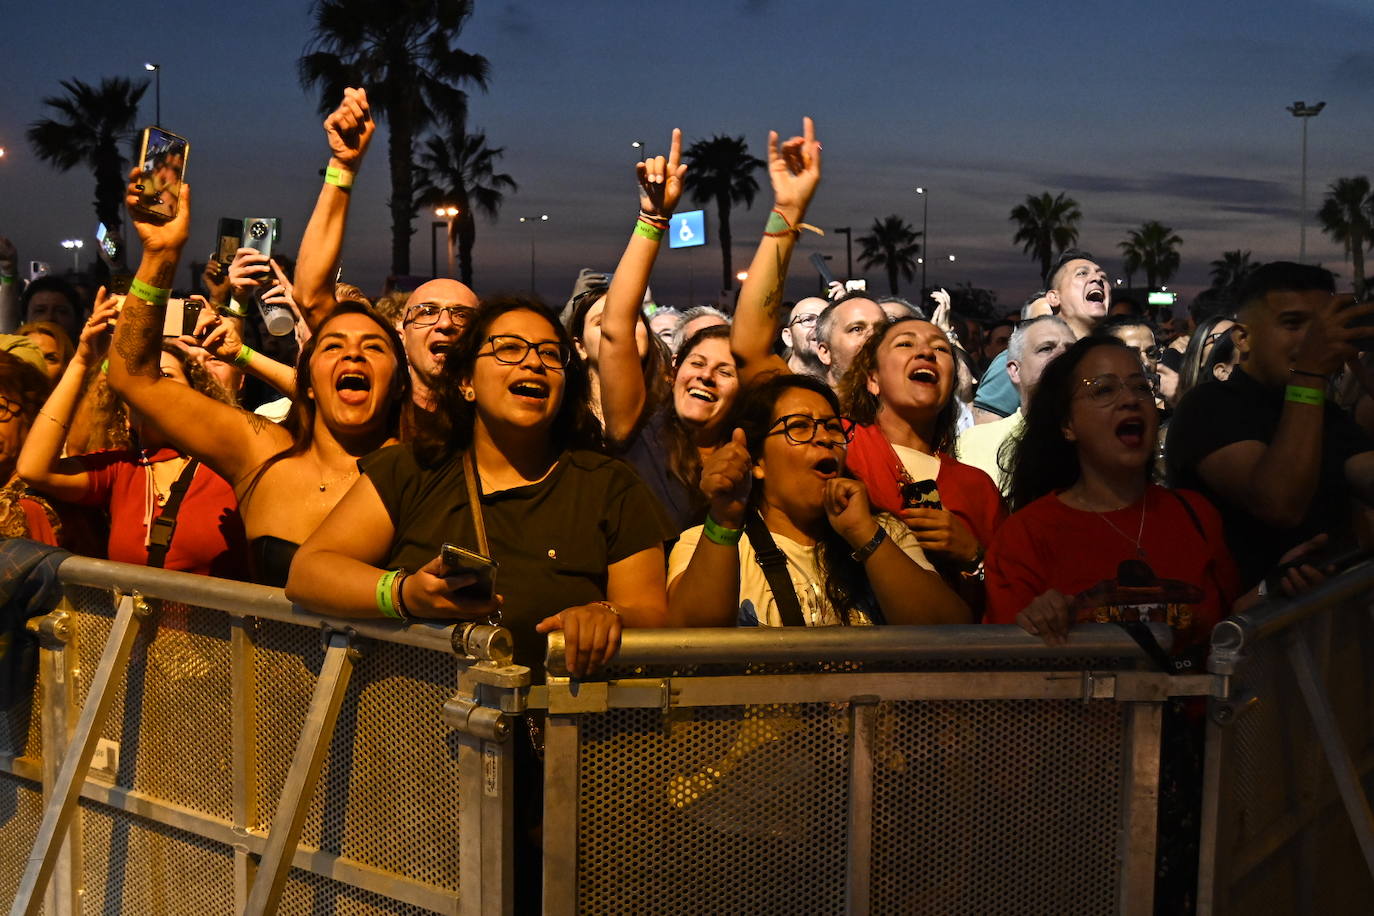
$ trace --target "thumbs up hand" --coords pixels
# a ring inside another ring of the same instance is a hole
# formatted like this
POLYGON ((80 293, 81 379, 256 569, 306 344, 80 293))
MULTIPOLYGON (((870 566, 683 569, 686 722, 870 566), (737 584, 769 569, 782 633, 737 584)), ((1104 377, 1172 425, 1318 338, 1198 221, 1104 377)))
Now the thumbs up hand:
POLYGON ((752 463, 743 430, 735 428, 730 441, 713 452, 703 464, 700 487, 710 502, 710 514, 713 520, 727 528, 743 528, 752 484, 752 463))

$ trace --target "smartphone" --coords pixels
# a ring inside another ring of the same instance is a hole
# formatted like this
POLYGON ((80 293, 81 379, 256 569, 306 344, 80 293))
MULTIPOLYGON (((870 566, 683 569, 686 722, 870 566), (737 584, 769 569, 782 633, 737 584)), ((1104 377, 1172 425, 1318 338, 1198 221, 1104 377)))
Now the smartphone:
POLYGON ((270 258, 272 253, 274 244, 279 237, 280 223, 279 218, 269 218, 247 217, 242 220, 241 247, 253 248, 270 258))
POLYGON ((34 280, 51 273, 50 265, 46 262, 35 260, 31 260, 30 265, 29 280, 34 280))
POLYGON ((825 256, 819 253, 813 253, 810 258, 811 263, 816 270, 827 287, 832 283, 837 282, 836 278, 826 262, 825 256))
POLYGON ((477 600, 492 600, 495 596, 495 578, 498 565, 493 559, 446 542, 441 549, 442 572, 443 576, 474 575, 478 580, 472 585, 458 590, 457 595, 477 600))
POLYGON ((936 481, 928 480, 909 482, 902 485, 901 491, 903 502, 903 507, 907 509, 943 509, 942 503, 936 481))
POLYGON ((148 127, 143 130, 139 157, 141 190, 137 202, 131 209, 149 218, 163 222, 175 218, 190 145, 187 140, 157 127, 148 127))
POLYGON ((119 268, 123 260, 123 244, 119 231, 109 231, 103 222, 98 224, 96 236, 100 256, 111 269, 119 268))
POLYGON ((171 298, 166 302, 162 332, 164 337, 180 337, 194 334, 199 316, 202 309, 202 302, 193 299, 171 298))
POLYGON ((229 218, 221 218, 218 222, 218 244, 214 258, 227 268, 232 262, 241 244, 245 222, 241 219, 229 218))
MULTIPOLYGON (((1364 329, 1369 331, 1369 335, 1352 341, 1357 350, 1364 352, 1374 351, 1374 315, 1359 317, 1347 320, 1346 327, 1350 329, 1364 329)), ((1357 298, 1342 308, 1352 308, 1368 300, 1361 300, 1357 298)))

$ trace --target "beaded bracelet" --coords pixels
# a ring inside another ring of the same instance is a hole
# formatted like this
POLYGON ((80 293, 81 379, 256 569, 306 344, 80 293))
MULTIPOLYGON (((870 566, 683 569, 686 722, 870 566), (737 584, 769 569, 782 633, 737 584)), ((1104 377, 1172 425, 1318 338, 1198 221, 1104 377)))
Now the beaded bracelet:
POLYGON ((398 617, 403 620, 409 620, 411 616, 408 612, 403 595, 403 586, 410 573, 400 570, 400 574, 393 579, 393 603, 398 617))

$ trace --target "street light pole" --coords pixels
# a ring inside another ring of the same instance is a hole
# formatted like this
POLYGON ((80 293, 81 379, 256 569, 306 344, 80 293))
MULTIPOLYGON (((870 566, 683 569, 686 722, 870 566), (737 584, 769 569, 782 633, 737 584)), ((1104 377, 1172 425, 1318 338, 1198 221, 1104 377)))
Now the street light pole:
POLYGON ((431 276, 436 279, 438 278, 437 267, 437 236, 436 232, 439 228, 447 226, 444 221, 434 220, 431 226, 431 276))
POLYGON ((155 81, 155 123, 161 127, 160 102, 160 77, 161 65, 149 62, 144 65, 146 70, 154 73, 155 81))
MULTIPOLYGON (((535 235, 532 226, 530 237, 530 289, 531 295, 536 295, 536 287, 535 283, 536 273, 536 244, 535 235)), ((528 217, 523 216, 518 219, 520 223, 527 223, 547 222, 549 218, 548 214, 542 214, 537 217, 530 216, 528 217)))
MULTIPOLYGON (((437 225, 444 225, 446 229, 446 245, 448 274, 450 278, 454 277, 454 242, 453 222, 460 212, 460 208, 452 205, 442 205, 435 208, 435 216, 444 218, 445 222, 437 225)), ((437 266, 433 274, 437 277, 437 266)), ((433 230, 432 232, 432 244, 433 242, 433 230)), ((434 253, 432 250, 432 262, 434 253)))
POLYGON ((924 295, 926 287, 926 270, 924 254, 928 253, 929 249, 928 240, 928 203, 929 197, 926 187, 917 187, 914 191, 923 198, 923 222, 921 248, 923 255, 920 261, 922 268, 922 295, 924 295))
POLYGON ((853 279, 852 248, 852 236, 851 227, 836 227, 833 232, 842 233, 846 236, 846 262, 847 266, 845 280, 853 279))
POLYGON ((1300 228, 1300 240, 1299 263, 1305 263, 1305 236, 1307 208, 1307 129, 1309 120, 1318 115, 1326 105, 1324 101, 1308 107, 1303 101, 1297 101, 1287 108, 1290 114, 1300 119, 1302 123, 1301 162, 1300 228))
POLYGON ((71 250, 73 254, 73 273, 79 273, 80 268, 79 264, 80 252, 84 244, 81 239, 66 239, 61 242, 63 248, 71 250))

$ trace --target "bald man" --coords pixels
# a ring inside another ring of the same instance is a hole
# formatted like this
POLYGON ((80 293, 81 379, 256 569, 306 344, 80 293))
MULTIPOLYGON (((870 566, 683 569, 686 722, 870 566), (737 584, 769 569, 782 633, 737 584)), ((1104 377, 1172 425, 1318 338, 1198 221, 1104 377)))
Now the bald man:
POLYGON ((397 325, 403 341, 410 371, 414 401, 417 407, 429 412, 436 409, 435 390, 445 357, 469 323, 478 305, 478 298, 470 288, 455 280, 442 278, 429 281, 418 287, 408 298, 397 325))

